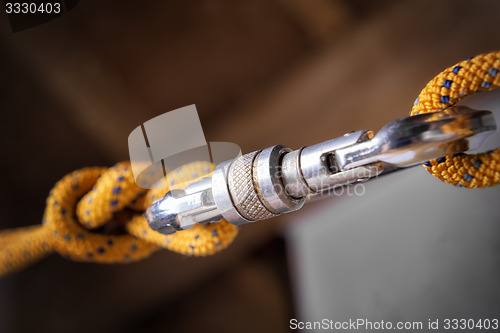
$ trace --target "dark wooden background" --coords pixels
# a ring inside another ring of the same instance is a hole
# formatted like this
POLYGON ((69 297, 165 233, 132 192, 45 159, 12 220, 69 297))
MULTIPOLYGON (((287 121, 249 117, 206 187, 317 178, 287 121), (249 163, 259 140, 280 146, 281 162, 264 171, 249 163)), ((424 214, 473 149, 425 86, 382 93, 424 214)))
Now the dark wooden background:
MULTIPOLYGON (((127 137, 131 130, 152 117, 186 105, 197 104, 207 141, 228 141, 237 143, 246 152, 280 143, 296 149, 363 128, 377 130, 386 122, 407 115, 420 89, 440 70, 472 55, 500 48, 498 12, 500 1, 428 0, 402 1, 294 0, 110 1, 87 0, 56 20, 13 34, 3 11, 0 15, 0 125, 1 173, 0 228, 40 224, 46 195, 57 180, 74 169, 92 165, 109 165, 128 158, 127 137)), ((0 332, 131 332, 144 331, 167 332, 287 332, 289 319, 295 315, 286 262, 286 247, 279 235, 288 218, 284 218, 245 227, 229 250, 210 258, 186 258, 165 250, 138 264, 106 266, 68 262, 55 254, 21 272, 0 280, 0 332)))

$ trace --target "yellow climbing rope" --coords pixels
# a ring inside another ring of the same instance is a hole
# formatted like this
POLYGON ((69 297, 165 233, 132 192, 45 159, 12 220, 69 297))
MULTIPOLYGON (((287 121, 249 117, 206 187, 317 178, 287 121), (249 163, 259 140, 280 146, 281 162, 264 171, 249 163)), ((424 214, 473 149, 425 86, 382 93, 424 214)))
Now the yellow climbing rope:
MULTIPOLYGON (((54 251, 71 260, 105 263, 124 263, 139 260, 148 256, 161 247, 186 255, 202 256, 212 254, 227 247, 237 235, 238 227, 224 221, 214 224, 198 224, 189 229, 170 235, 163 235, 149 228, 143 212, 155 200, 163 196, 168 190, 145 190, 136 186, 129 162, 122 162, 109 169, 98 167, 81 169, 62 178, 54 187, 48 196, 42 225, 4 231, 0 232, 0 275, 16 270, 54 251)), ((462 98, 477 91, 494 89, 500 85, 500 52, 493 52, 471 58, 447 69, 431 81, 421 92, 412 110, 411 115, 441 110, 454 104, 462 98)), ((500 148, 490 152, 476 155, 461 154, 442 158, 425 163, 425 167, 436 177, 451 184, 470 188, 496 185, 500 183, 500 148)), ((198 174, 208 176, 206 170, 213 170, 213 166, 206 162, 192 162, 168 174, 168 179, 178 185, 171 185, 170 189, 180 188, 199 179, 198 174)))
MULTIPOLYGON (((80 261, 107 263, 124 263, 143 259, 161 247, 186 255, 202 256, 212 254, 227 247, 237 235, 238 228, 224 220, 216 224, 198 224, 187 230, 170 235, 164 235, 149 228, 143 212, 152 202, 165 194, 169 190, 145 190, 136 186, 129 162, 122 162, 109 169, 99 167, 87 168, 76 171, 62 178, 54 187, 48 196, 42 225, 2 231, 0 235, 0 276, 20 268, 54 251, 69 259, 80 261), (113 224, 127 233, 115 234, 104 234, 101 229, 113 224)), ((206 169, 212 170, 212 164, 205 162, 193 162, 169 173, 167 178, 172 182, 186 185, 197 180, 193 175, 202 175, 206 169)))
MULTIPOLYGON (((411 115, 443 110, 453 105, 463 98, 476 92, 481 91, 491 90, 500 86, 500 51, 475 56, 446 69, 427 84, 418 97, 411 111, 411 115)), ((459 154, 430 161, 424 164, 425 168, 434 176, 441 180, 459 187, 472 188, 494 186, 500 184, 500 147, 490 152, 473 155, 459 154)))

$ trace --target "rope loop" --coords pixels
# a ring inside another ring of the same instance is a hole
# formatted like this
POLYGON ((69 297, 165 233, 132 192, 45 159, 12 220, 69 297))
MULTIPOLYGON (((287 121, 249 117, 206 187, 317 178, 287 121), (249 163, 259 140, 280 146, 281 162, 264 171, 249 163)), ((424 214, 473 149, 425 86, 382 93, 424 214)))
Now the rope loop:
MULTIPOLYGON (((55 185, 48 196, 42 225, 2 231, 0 235, 0 276, 20 268, 54 251, 70 260, 101 263, 124 263, 136 261, 147 257, 162 247, 184 255, 199 256, 211 255, 227 247, 235 239, 239 228, 223 220, 214 224, 198 224, 187 230, 177 232, 171 235, 164 235, 149 228, 143 212, 153 201, 162 197, 169 190, 145 190, 136 186, 129 162, 122 162, 111 168, 91 167, 75 171, 64 177, 55 185)), ((206 170, 213 170, 213 166, 207 162, 194 162, 185 165, 168 174, 171 189, 182 188, 199 179, 198 175, 207 175, 206 170)))
MULTIPOLYGON (((429 82, 417 98, 411 111, 411 115, 440 111, 448 108, 467 96, 479 91, 487 91, 500 87, 500 50, 472 57, 446 69, 429 82)), ((500 184, 500 148, 488 152, 477 154, 458 154, 429 161, 424 163, 424 167, 434 176, 443 181, 459 187, 472 188, 482 188, 500 184)))
MULTIPOLYGON (((52 233, 51 241, 53 249, 67 258, 72 260, 98 262, 105 263, 135 261, 148 256, 156 250, 156 246, 127 234, 113 235, 108 235, 90 231, 83 226, 90 226, 94 228, 112 220, 113 213, 120 212, 131 199, 130 189, 125 188, 123 192, 115 193, 115 189, 120 188, 118 184, 110 190, 105 181, 123 168, 121 164, 107 170, 103 168, 87 168, 73 172, 62 179, 55 185, 48 198, 43 223, 52 233), (87 193, 78 205, 77 200, 87 193), (74 217, 78 206, 78 220, 74 217), (88 205, 93 205, 93 209, 87 209, 88 205), (102 175, 103 179, 98 179, 102 175)), ((123 223, 124 215, 116 215, 116 223, 123 223)))
MULTIPOLYGON (((42 225, 8 230, 0 232, 0 275, 16 270, 54 251, 72 260, 102 263, 121 263, 139 260, 148 256, 161 247, 186 255, 201 256, 213 254, 227 247, 237 235, 238 228, 224 220, 214 224, 198 224, 189 229, 170 235, 163 235, 149 228, 143 212, 153 201, 162 197, 168 190, 145 190, 136 186, 129 162, 122 162, 111 168, 94 167, 78 170, 62 178, 52 189, 48 198, 42 225)), ((500 50, 470 58, 447 69, 437 76, 422 90, 411 111, 411 115, 440 111, 453 105, 464 97, 479 91, 491 90, 500 86, 500 50)), ((475 155, 459 154, 426 162, 424 166, 434 176, 453 185, 468 188, 492 186, 500 184, 500 147, 490 152, 475 155)), ((190 183, 200 179, 199 175, 208 175, 207 170, 213 171, 213 166, 207 162, 192 162, 168 173, 169 189, 182 189, 190 183)))

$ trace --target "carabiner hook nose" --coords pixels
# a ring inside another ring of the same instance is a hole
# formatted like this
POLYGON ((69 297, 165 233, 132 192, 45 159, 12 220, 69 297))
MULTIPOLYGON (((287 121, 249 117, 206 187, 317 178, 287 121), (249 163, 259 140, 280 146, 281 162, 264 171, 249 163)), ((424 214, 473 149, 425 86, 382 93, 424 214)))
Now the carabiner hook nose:
POLYGON ((428 160, 463 152, 479 147, 486 137, 494 132, 497 127, 492 111, 476 110, 463 106, 458 106, 442 111, 403 118, 389 123, 380 130, 373 139, 340 149, 335 151, 336 159, 341 171, 376 162, 383 162, 395 165, 399 167, 406 167, 421 163, 428 160))

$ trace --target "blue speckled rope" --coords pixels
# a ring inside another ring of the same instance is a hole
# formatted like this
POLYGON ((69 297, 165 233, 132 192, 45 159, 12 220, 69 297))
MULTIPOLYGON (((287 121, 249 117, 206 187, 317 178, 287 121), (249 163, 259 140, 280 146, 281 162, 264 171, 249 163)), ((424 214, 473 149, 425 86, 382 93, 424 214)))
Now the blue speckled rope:
MULTIPOLYGON (((167 190, 151 190, 147 192, 136 185, 129 163, 125 162, 108 169, 96 167, 79 170, 67 175, 56 184, 49 194, 43 221, 43 225, 4 231, 0 232, 0 275, 19 268, 54 251, 71 260, 104 263, 124 263, 142 259, 162 247, 185 255, 198 256, 210 255, 227 247, 237 235, 238 228, 224 220, 216 224, 198 224, 191 228, 171 235, 164 235, 150 229, 142 212, 156 199, 164 195, 167 190), (127 232, 119 234, 107 234, 105 229, 113 225, 127 232)), ((170 189, 181 188, 200 178, 192 178, 212 170, 212 164, 205 162, 193 162, 169 173, 170 189)))
MULTIPOLYGON (((416 100, 410 115, 433 112, 447 109, 463 98, 476 92, 492 90, 500 86, 500 51, 497 51, 472 57, 448 68, 433 79, 421 92, 416 100)), ((500 184, 500 148, 484 153, 472 155, 464 154, 458 154, 429 161, 424 164, 425 168, 435 177, 458 187, 472 188, 494 186, 500 184)))

